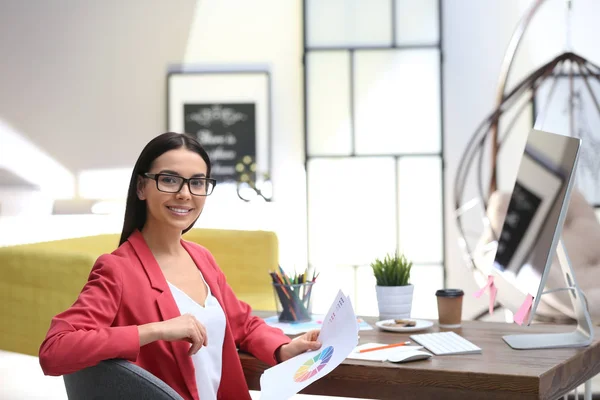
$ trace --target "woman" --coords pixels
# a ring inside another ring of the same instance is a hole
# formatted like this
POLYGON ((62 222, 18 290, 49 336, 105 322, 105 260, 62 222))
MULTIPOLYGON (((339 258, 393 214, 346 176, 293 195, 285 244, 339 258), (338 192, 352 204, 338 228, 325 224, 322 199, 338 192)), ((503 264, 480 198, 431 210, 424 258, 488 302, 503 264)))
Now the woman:
POLYGON ((78 299, 69 309, 53 318, 49 331, 40 349, 40 363, 46 375, 61 375, 71 373, 106 359, 121 358, 132 361, 166 382, 186 399, 250 399, 237 351, 237 347, 272 365, 321 346, 317 341, 318 331, 312 331, 292 341, 279 330, 268 326, 259 318, 251 315, 251 307, 237 299, 209 251, 199 245, 182 240, 181 235, 191 228, 199 216, 215 184, 210 177, 211 168, 208 154, 194 138, 186 134, 166 133, 151 140, 143 150, 134 168, 129 188, 123 229, 118 250, 98 258, 78 299))

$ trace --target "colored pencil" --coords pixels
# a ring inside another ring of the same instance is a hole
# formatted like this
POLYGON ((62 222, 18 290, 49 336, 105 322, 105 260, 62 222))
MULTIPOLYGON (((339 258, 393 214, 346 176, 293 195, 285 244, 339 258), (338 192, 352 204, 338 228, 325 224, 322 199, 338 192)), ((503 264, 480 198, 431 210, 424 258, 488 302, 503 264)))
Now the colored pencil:
POLYGON ((392 348, 399 347, 410 344, 411 343, 410 341, 406 341, 406 342, 397 343, 373 348, 359 350, 358 352, 360 353, 364 353, 379 350, 387 349, 392 348))

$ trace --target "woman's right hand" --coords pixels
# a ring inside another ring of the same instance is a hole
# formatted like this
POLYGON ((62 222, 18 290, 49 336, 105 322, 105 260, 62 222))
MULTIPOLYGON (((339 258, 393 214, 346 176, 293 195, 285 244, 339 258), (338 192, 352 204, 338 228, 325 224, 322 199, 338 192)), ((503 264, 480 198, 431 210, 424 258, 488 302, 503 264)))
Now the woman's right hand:
POLYGON ((205 347, 208 343, 206 328, 193 316, 189 314, 185 314, 166 321, 138 326, 140 337, 140 345, 142 346, 153 341, 158 340, 173 341, 184 340, 192 344, 188 352, 190 356, 197 353, 204 344, 205 347))

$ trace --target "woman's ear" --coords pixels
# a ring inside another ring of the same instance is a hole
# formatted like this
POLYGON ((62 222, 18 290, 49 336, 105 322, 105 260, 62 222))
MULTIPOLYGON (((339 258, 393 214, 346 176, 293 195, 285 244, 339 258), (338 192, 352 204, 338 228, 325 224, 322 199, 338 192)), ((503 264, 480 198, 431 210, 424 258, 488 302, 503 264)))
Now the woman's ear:
POLYGON ((144 183, 144 179, 140 176, 138 176, 137 181, 136 193, 138 198, 143 201, 146 200, 145 190, 144 183))

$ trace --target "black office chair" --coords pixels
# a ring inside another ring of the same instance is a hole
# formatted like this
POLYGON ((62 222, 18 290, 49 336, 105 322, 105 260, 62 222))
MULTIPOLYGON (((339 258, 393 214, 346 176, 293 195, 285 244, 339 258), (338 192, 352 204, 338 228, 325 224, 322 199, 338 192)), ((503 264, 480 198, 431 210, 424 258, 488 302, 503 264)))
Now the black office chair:
POLYGON ((71 374, 63 376, 66 389, 69 400, 131 399, 148 400, 184 400, 180 395, 163 381, 144 369, 130 362, 120 359, 104 360, 95 366, 86 368, 71 374))

